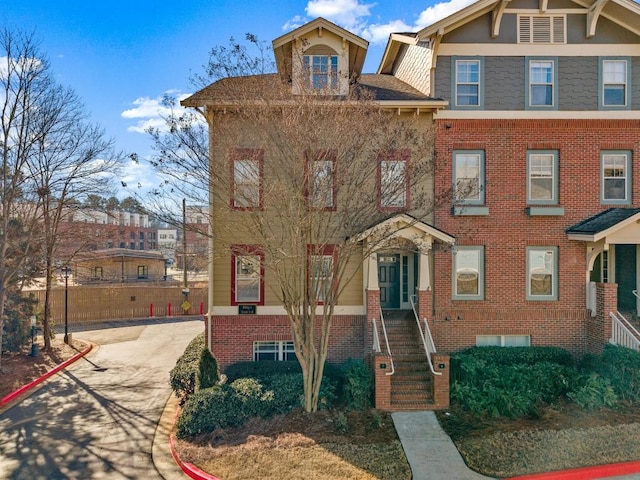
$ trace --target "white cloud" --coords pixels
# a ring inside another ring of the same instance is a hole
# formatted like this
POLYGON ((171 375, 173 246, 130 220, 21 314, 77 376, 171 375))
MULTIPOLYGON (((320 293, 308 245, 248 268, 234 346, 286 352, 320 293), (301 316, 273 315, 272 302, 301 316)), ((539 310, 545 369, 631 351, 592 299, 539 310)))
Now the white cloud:
POLYGON ((148 97, 140 97, 132 102, 133 107, 122 112, 121 117, 128 119, 137 120, 135 124, 128 126, 127 129, 130 132, 146 134, 148 128, 153 127, 162 130, 167 126, 164 119, 172 113, 177 114, 181 113, 186 110, 179 105, 179 101, 190 95, 188 94, 182 94, 172 89, 164 94, 174 96, 177 100, 176 104, 172 109, 163 104, 163 96, 159 96, 154 98, 148 97))
POLYGON ((420 14, 416 23, 416 28, 421 29, 443 19, 475 2, 477 0, 450 0, 452 1, 438 3, 426 9, 420 14))
POLYGON ((391 33, 415 31, 415 28, 408 25, 401 20, 395 20, 385 24, 374 24, 368 25, 361 31, 361 36, 372 43, 383 44, 387 41, 391 33))
MULTIPOLYGON (((377 3, 363 3, 359 0, 308 0, 306 11, 308 18, 323 17, 361 36, 374 44, 385 44, 391 33, 404 32, 415 32, 438 21, 475 2, 477 0, 453 0, 437 3, 427 8, 421 12, 416 20, 412 25, 401 19, 396 19, 383 23, 374 23, 368 24, 366 19, 371 15, 371 10, 377 3)), ((282 27, 285 32, 300 26, 310 20, 296 16, 282 27)))
POLYGON ((146 159, 140 159, 138 162, 131 160, 124 165, 121 180, 126 186, 126 188, 132 190, 147 191, 159 186, 160 180, 155 170, 146 159))
POLYGON ((323 17, 331 21, 341 25, 348 29, 358 28, 364 20, 362 18, 370 16, 370 10, 376 3, 366 4, 362 3, 358 0, 311 0, 307 3, 306 12, 311 17, 323 17))

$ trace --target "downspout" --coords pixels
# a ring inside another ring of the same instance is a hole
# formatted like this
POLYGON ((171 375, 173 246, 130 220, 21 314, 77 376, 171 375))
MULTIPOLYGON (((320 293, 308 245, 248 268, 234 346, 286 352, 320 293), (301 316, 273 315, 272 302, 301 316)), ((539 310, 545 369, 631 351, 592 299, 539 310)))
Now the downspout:
POLYGON ((208 215, 208 285, 207 301, 208 305, 206 320, 206 344, 209 351, 212 351, 212 342, 211 338, 212 332, 212 322, 214 299, 214 241, 212 219, 214 210, 213 193, 212 157, 213 153, 213 119, 209 122, 206 113, 197 109, 206 119, 210 129, 209 138, 209 147, 208 151, 209 161, 209 170, 208 187, 209 185, 208 206, 209 210, 208 215))

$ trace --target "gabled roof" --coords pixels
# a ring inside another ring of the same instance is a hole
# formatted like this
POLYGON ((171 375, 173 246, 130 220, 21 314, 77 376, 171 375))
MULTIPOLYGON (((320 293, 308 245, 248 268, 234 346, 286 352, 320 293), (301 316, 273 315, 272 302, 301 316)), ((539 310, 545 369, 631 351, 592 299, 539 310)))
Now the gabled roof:
POLYGON ((566 230, 569 239, 576 240, 596 242, 613 234, 631 225, 636 225, 640 218, 640 208, 610 208, 579 223, 570 227, 566 230))
POLYGON ((318 36, 324 35, 326 31, 331 33, 341 38, 343 42, 347 43, 349 47, 349 77, 352 78, 359 76, 362 71, 369 43, 368 41, 348 31, 321 17, 319 17, 314 20, 304 25, 273 40, 272 45, 276 61, 278 72, 285 77, 290 76, 291 62, 291 57, 295 41, 302 39, 312 32, 317 32, 318 36))
POLYGON ((409 214, 401 213, 380 222, 364 231, 357 236, 356 240, 361 241, 374 236, 378 242, 382 239, 388 239, 399 236, 415 241, 427 237, 452 245, 455 243, 455 238, 441 230, 417 219, 409 214))
MULTIPOLYGON (((512 0, 479 0, 470 5, 420 30, 414 34, 400 33, 394 33, 390 36, 378 69, 378 73, 388 73, 392 70, 395 59, 400 49, 403 44, 415 44, 442 38, 446 34, 486 14, 491 13, 492 23, 491 27, 493 36, 498 36, 502 17, 512 0)), ((585 17, 585 30, 588 38, 595 35, 598 20, 601 16, 640 36, 640 5, 632 0, 570 0, 584 9, 585 17)), ((539 13, 552 13, 553 0, 539 0, 539 13)), ((576 6, 576 11, 580 9, 576 6)))
MULTIPOLYGON (((443 35, 491 11, 497 12, 502 8, 508 7, 511 0, 480 0, 417 32, 417 37, 423 39, 428 38, 435 34, 443 35)), ((632 0, 571 0, 576 4, 585 8, 593 14, 596 12, 640 35, 640 5, 632 0)), ((540 0, 540 13, 550 13, 554 9, 548 8, 552 2, 544 0, 540 0)))

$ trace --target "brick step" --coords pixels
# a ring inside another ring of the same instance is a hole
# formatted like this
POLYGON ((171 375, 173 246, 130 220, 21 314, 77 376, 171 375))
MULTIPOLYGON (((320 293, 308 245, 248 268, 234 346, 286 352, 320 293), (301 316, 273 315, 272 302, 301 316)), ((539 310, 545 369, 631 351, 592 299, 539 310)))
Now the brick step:
POLYGON ((391 381, 391 391, 396 394, 401 393, 409 393, 413 392, 417 393, 426 392, 431 394, 431 383, 415 381, 391 381))
POLYGON ((433 404, 433 400, 425 402, 409 402, 391 403, 390 408, 391 411, 401 412, 402 411, 408 412, 413 411, 417 411, 430 410, 433 404))
POLYGON ((391 405, 409 405, 428 404, 433 402, 433 396, 429 393, 402 393, 397 395, 392 393, 391 398, 391 405))
POLYGON ((400 370, 401 371, 396 370, 396 371, 392 378, 392 382, 415 382, 432 383, 432 377, 430 373, 426 370, 417 371, 407 370, 406 371, 400 370))

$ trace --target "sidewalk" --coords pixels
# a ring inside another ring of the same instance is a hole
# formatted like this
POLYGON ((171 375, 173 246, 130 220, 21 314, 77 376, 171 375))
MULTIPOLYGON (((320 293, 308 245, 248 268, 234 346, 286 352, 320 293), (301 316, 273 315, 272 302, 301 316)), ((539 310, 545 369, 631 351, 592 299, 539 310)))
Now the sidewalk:
POLYGON ((492 478, 476 473, 467 467, 458 451, 450 438, 439 425, 434 412, 427 411, 419 412, 398 412, 392 413, 392 418, 409 463, 411 467, 414 480, 479 480, 492 478))

